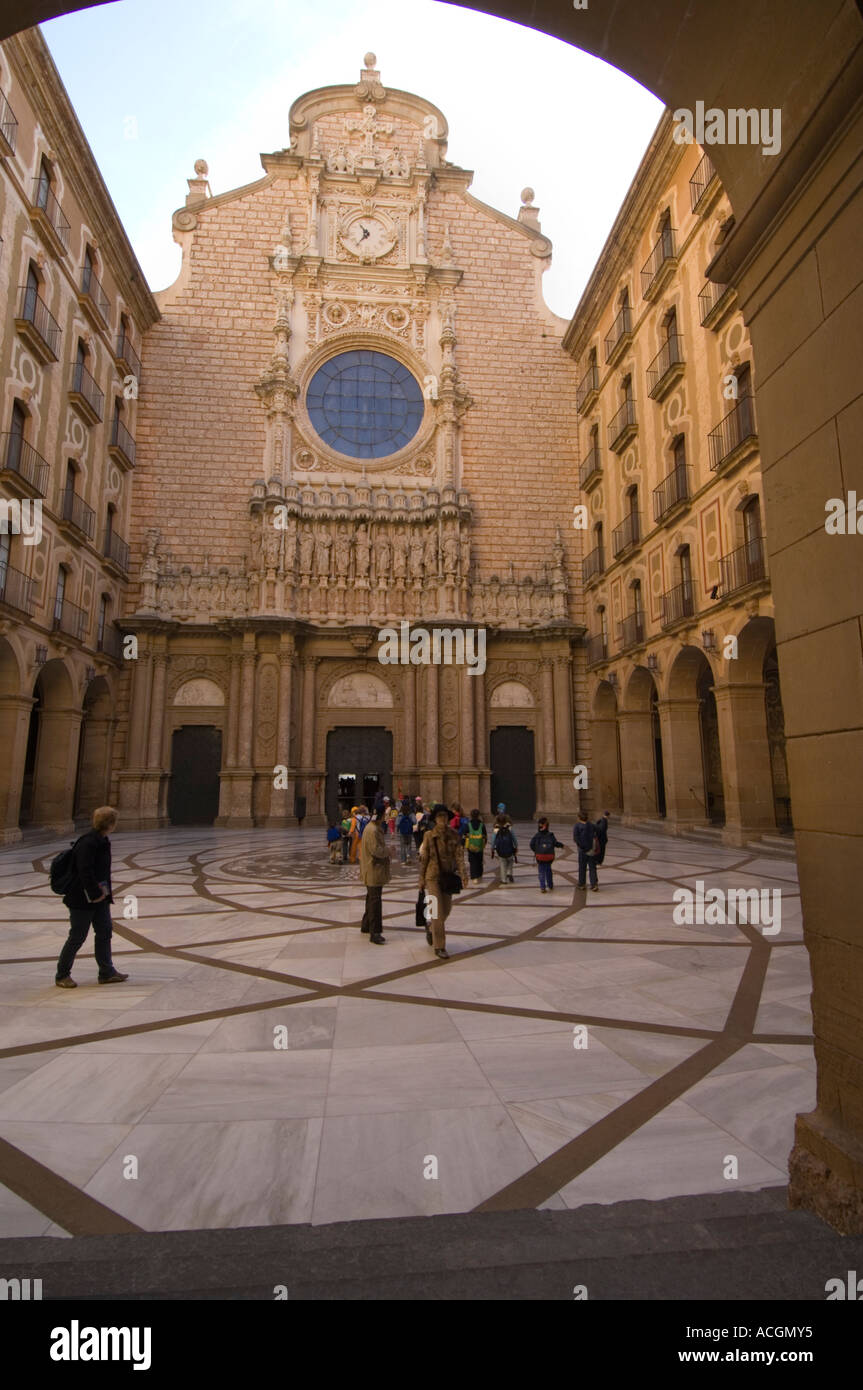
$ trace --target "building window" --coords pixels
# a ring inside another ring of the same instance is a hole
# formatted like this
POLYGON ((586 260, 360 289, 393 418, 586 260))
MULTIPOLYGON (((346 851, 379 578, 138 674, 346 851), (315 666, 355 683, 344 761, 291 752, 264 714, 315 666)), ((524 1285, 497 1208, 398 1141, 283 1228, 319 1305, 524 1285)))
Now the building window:
POLYGON ((65 566, 61 565, 58 569, 57 585, 55 597, 54 614, 54 619, 55 623, 59 624, 62 614, 65 597, 67 577, 67 570, 65 566))
POLYGON ((313 425, 322 440, 338 452, 354 458, 385 458, 406 446, 417 433, 423 418, 423 398, 420 386, 410 371, 394 358, 373 350, 353 350, 331 358, 315 373, 306 393, 306 405, 313 425))
POLYGON ((49 165, 43 155, 40 162, 40 167, 36 185, 35 205, 45 210, 47 208, 49 196, 52 191, 52 179, 49 165))
POLYGON ((102 594, 100 601, 98 616, 97 641, 97 650, 101 651, 103 647, 104 636, 110 602, 109 596, 102 594))

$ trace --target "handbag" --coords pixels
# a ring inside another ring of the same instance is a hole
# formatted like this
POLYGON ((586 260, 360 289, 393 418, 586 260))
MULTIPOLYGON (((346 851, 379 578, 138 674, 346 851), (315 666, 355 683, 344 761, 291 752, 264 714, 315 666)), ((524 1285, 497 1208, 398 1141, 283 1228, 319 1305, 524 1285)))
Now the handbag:
POLYGON ((438 873, 439 881, 442 892, 448 895, 454 895, 461 892, 463 887, 461 878, 458 874, 451 871, 442 869, 437 839, 433 841, 438 864, 438 873))
POLYGON ((415 925, 419 928, 425 928, 427 924, 425 918, 425 893, 424 889, 420 888, 418 894, 415 912, 415 925))

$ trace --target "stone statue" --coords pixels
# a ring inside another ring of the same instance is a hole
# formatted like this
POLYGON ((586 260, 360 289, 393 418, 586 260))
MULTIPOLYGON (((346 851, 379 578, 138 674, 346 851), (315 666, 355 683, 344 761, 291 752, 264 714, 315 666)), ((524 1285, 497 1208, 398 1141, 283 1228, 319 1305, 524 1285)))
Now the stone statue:
POLYGON ((398 527, 394 540, 393 578, 397 581, 405 579, 407 570, 408 540, 403 527, 398 527))
POLYGON ((468 580, 470 572, 471 560, 471 541, 469 532, 467 530, 462 534, 460 543, 461 559, 461 576, 464 581, 468 580))
POLYGON ((377 557, 376 562, 378 579, 385 581, 389 579, 392 561, 392 547, 389 539, 388 528, 384 526, 377 547, 377 557))
POLYGON ((251 548, 254 570, 263 570, 265 563, 263 553, 263 516, 259 511, 251 516, 251 548))
POLYGON ((310 527, 307 523, 303 528, 300 537, 300 569, 302 574, 306 575, 311 573, 314 548, 314 537, 310 527))
POLYGON ((357 533, 355 550, 356 558, 356 565, 355 578, 360 579, 366 579, 369 573, 370 553, 369 535, 367 526, 363 524, 359 528, 357 533))
POLYGON ((284 558, 283 563, 285 572, 293 576, 295 568, 297 525, 295 517, 291 515, 288 519, 284 534, 284 558))
POLYGON ((316 573, 319 578, 328 577, 330 572, 330 558, 332 543, 332 539, 327 529, 323 529, 320 533, 315 546, 316 566, 316 573))
POLYGON ((278 568, 279 564, 282 537, 281 532, 276 529, 273 523, 273 516, 271 512, 266 518, 263 531, 263 554, 265 567, 269 570, 274 570, 278 568))
POLYGON ((447 576, 455 576, 458 565, 458 542, 454 533, 450 530, 445 537, 443 543, 443 547, 444 569, 447 576))
POLYGON ((159 567, 155 552, 161 535, 157 529, 147 530, 146 552, 141 565, 141 608, 147 611, 156 607, 156 591, 159 567))
POLYGON ((338 530, 335 546, 336 572, 339 579, 347 579, 350 560, 350 540, 346 525, 341 525, 338 530))
POLYGON ((433 528, 429 528, 424 545, 424 559, 426 578, 432 579, 437 577, 438 565, 438 540, 437 533, 433 528))

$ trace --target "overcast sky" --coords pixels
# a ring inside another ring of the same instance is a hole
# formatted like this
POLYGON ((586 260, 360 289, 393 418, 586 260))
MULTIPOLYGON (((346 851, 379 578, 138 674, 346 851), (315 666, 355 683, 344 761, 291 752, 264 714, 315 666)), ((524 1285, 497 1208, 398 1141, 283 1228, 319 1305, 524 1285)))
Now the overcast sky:
POLYGON ((171 236, 171 213, 183 203, 196 157, 206 158, 214 195, 262 177, 259 155, 289 144, 288 114, 294 98, 311 88, 357 82, 366 50, 375 51, 383 84, 422 94, 441 109, 449 122, 448 160, 475 171, 473 194, 515 217, 524 185, 534 187, 543 232, 554 242, 553 262, 544 279, 546 301, 560 316, 571 316, 662 111, 662 103, 626 75, 566 44, 513 24, 432 0, 123 0, 49 22, 41 28, 152 290, 164 289, 178 273, 180 253, 171 236))

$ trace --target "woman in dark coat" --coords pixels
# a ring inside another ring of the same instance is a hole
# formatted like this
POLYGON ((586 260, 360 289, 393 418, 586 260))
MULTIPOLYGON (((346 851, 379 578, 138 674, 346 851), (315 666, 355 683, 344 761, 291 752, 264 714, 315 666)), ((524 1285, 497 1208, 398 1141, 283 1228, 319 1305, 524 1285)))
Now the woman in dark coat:
POLYGON ((419 886, 426 892, 426 903, 430 905, 426 935, 429 945, 433 945, 437 958, 449 959, 445 941, 445 923, 452 907, 452 895, 443 891, 441 884, 442 876, 448 873, 459 873, 461 854, 460 837, 447 825, 451 814, 445 805, 437 804, 431 810, 432 827, 425 833, 420 850, 420 873, 419 886))
POLYGON ((111 890, 111 850, 109 834, 116 826, 117 812, 111 807, 102 807, 94 811, 92 819, 93 828, 79 839, 74 848, 74 878, 63 899, 70 915, 70 930, 57 964, 55 982, 58 987, 75 988, 77 983, 71 979, 71 971, 77 952, 85 941, 89 928, 93 925, 99 984, 124 982, 129 976, 115 970, 111 952, 112 923, 110 905, 113 901, 111 890))

